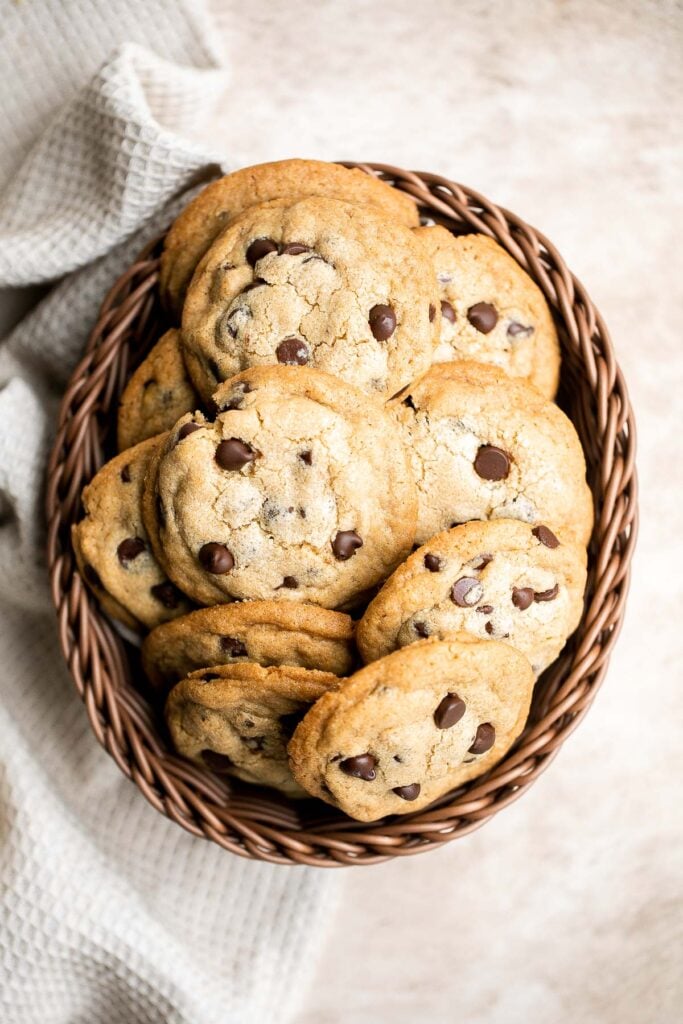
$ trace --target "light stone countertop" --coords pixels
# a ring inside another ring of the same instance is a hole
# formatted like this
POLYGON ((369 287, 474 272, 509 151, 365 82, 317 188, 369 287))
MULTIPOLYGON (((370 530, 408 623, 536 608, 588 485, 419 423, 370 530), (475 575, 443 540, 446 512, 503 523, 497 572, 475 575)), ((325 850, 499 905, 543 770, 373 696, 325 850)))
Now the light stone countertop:
MULTIPOLYGON (((519 800, 479 831, 434 852, 375 867, 338 871, 341 905, 323 942, 312 983, 294 1023, 452 1024, 674 1024, 683 1000, 683 743, 680 736, 683 719, 683 514, 683 389, 681 215, 683 13, 673 0, 487 0, 358 0, 250 5, 231 0, 208 0, 225 41, 233 81, 210 139, 236 166, 289 156, 377 160, 440 173, 465 183, 524 217, 552 239, 599 307, 612 333, 638 421, 641 526, 627 617, 602 690, 588 716, 543 777, 519 800)), ((15 319, 14 296, 4 297, 3 320, 15 319)))
POLYGON ((524 797, 476 833, 437 851, 375 867, 342 871, 341 910, 333 921, 296 1024, 342 1024, 358 1020, 384 1023, 551 1024, 674 1024, 683 998, 683 827, 681 798, 683 679, 681 642, 683 522, 681 286, 680 205, 681 137, 676 135, 676 106, 680 113, 683 17, 673 2, 501 2, 368 2, 241 5, 212 0, 224 31, 235 87, 224 112, 225 147, 237 165, 288 156, 371 159, 439 172, 463 182, 526 218, 552 239, 600 308, 611 330, 638 417, 642 523, 627 618, 602 691, 586 719, 545 774, 524 797))

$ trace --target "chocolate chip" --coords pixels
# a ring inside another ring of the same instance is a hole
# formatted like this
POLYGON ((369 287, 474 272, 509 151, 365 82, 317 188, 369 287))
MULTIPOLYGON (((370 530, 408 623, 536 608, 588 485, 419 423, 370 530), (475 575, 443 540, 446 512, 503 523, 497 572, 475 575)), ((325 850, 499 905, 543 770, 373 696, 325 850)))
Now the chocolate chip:
POLYGON ((493 606, 489 604, 484 604, 476 608, 476 612, 484 614, 490 614, 493 610, 493 606))
POLYGON ((488 334, 495 327, 498 320, 498 315, 494 306, 489 303, 483 302, 474 305, 467 310, 467 317, 472 326, 481 333, 488 334))
POLYGON ((554 587, 543 592, 535 592, 532 599, 536 602, 545 602, 554 600, 557 596, 559 592, 559 588, 557 584, 554 587))
POLYGON ((379 341, 385 341, 392 335, 396 327, 396 316, 392 307, 388 305, 378 304, 371 309, 369 315, 369 323, 374 337, 379 341))
POLYGON ((180 593, 174 585, 168 581, 154 586, 150 588, 152 595, 165 607, 170 610, 177 608, 181 598, 180 593))
POLYGON ((462 718, 465 712, 466 708, 465 702, 455 694, 449 692, 442 700, 436 709, 433 716, 437 728, 444 730, 452 727, 462 718))
POLYGON ((280 717, 279 722, 285 737, 290 738, 303 718, 305 713, 304 710, 287 714, 280 717))
POLYGON ((228 772, 234 766, 229 756, 207 749, 201 751, 201 757, 205 764, 212 770, 216 772, 228 772))
POLYGON ((350 776, 362 779, 366 781, 371 781, 375 779, 376 775, 375 769, 377 762, 374 756, 368 753, 367 753, 348 758, 340 762, 339 768, 350 776))
POLYGON ((246 250, 246 258, 249 264, 253 266, 261 259, 268 254, 278 250, 278 245, 273 240, 266 238, 260 238, 253 241, 246 250))
POLYGON ((494 446, 482 445, 478 450, 474 463, 475 470, 481 478, 493 481, 505 479, 508 475, 510 467, 510 459, 506 452, 494 446))
POLYGON ((469 753, 476 754, 482 754, 489 750, 493 745, 495 741, 495 728, 489 723, 483 723, 478 726, 473 743, 468 750, 469 753))
POLYGON ((407 801, 413 801, 419 796, 421 789, 420 783, 414 783, 405 786, 395 787, 392 791, 400 798, 407 801))
POLYGON ((311 251, 310 247, 304 244, 298 243, 289 243, 282 248, 281 254, 296 255, 311 251))
POLYGON ((222 377, 221 372, 216 361, 213 359, 207 359, 207 366, 209 371, 217 381, 221 381, 222 377))
POLYGON ((118 546, 117 553, 120 563, 124 566, 129 562, 133 560, 141 553, 145 550, 145 542, 140 538, 137 537, 133 538, 125 538, 118 546))
POLYGON ((507 335, 511 337, 528 337, 534 333, 534 326, 526 326, 518 322, 514 321, 507 326, 507 335))
POLYGON ((428 312, 429 320, 430 323, 434 321, 436 310, 435 305, 431 304, 430 303, 428 312))
POLYGON ((414 629, 417 635, 423 638, 427 638, 431 635, 429 628, 426 623, 419 621, 413 624, 414 629))
POLYGON ((345 561, 351 558, 357 549, 363 546, 363 541, 356 531, 351 530, 347 531, 339 531, 336 535, 332 542, 332 549, 336 559, 345 561))
POLYGON ((203 568, 210 573, 218 575, 228 573, 234 566, 234 557, 226 546, 215 542, 211 542, 202 546, 198 554, 199 560, 203 568))
POLYGON ((222 652, 234 658, 242 657, 246 657, 248 653, 245 644, 236 638, 228 636, 221 636, 219 639, 219 645, 222 652))
POLYGON ((312 450, 306 450, 301 452, 300 452, 298 457, 308 466, 312 465, 312 450))
POLYGON ((177 439, 176 443, 178 443, 190 434, 200 429, 200 425, 192 422, 187 422, 182 426, 178 432, 177 439))
POLYGON ((520 610, 525 610, 534 602, 534 591, 530 588, 521 588, 513 587, 512 592, 512 603, 520 610))
POLYGON ((438 572, 442 571, 444 564, 443 560, 439 557, 431 553, 427 553, 424 557, 424 566, 431 572, 438 572))
POLYGON ((232 438, 218 443, 215 454, 215 459, 217 463, 222 469, 229 470, 238 470, 257 459, 256 452, 249 445, 237 438, 232 438))
POLYGON ((416 412, 416 408, 412 396, 408 395, 402 402, 403 405, 409 408, 416 412))
POLYGON ((532 533, 542 544, 551 549, 557 548, 560 543, 558 539, 552 531, 547 526, 540 524, 534 528, 533 527, 532 533))
POLYGON ((89 564, 85 564, 84 569, 84 575, 86 579, 93 587, 100 588, 102 587, 101 579, 95 569, 89 564))
POLYGON ((483 553, 470 560, 467 564, 470 567, 478 571, 482 569, 493 560, 493 555, 488 553, 483 553))
POLYGON ((455 323, 457 318, 455 311, 452 305, 447 301, 441 301, 441 313, 442 317, 452 323, 455 323))
POLYGON ((281 585, 277 589, 297 589, 299 585, 298 581, 295 577, 291 576, 285 576, 281 585))
POLYGON ((304 365, 308 363, 310 354, 307 345, 301 339, 294 337, 290 337, 283 340, 278 346, 276 350, 276 356, 279 363, 287 365, 304 365))
POLYGON ((126 464, 123 468, 120 473, 120 477, 123 483, 131 483, 130 468, 130 464, 126 464))
POLYGON ((488 621, 485 625, 485 630, 488 635, 493 635, 494 631, 494 627, 492 622, 488 621))
POLYGON ((482 593, 482 587, 478 580, 474 578, 465 576, 457 580, 453 585, 451 589, 451 598, 454 603, 461 607, 469 607, 475 605, 481 599, 482 593))

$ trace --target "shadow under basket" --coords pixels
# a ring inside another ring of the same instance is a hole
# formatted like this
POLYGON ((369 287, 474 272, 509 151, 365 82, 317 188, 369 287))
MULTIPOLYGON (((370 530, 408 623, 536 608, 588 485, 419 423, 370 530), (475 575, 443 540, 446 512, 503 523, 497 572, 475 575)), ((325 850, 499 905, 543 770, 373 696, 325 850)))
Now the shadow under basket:
POLYGON ((407 172, 387 165, 352 164, 415 197, 425 218, 440 222, 457 234, 480 232, 491 236, 537 281, 553 312, 560 336, 563 359, 559 402, 572 420, 583 443, 596 510, 584 612, 579 626, 560 657, 537 683, 529 720, 519 741, 494 769, 419 812, 362 824, 317 801, 292 801, 274 792, 212 774, 175 755, 141 669, 136 646, 124 642, 77 575, 69 528, 79 515, 81 489, 114 452, 117 402, 128 375, 168 325, 157 295, 160 240, 148 246, 110 290, 64 396, 47 475, 48 564, 62 650, 98 741, 156 809, 189 831, 241 856, 282 864, 305 864, 326 867, 374 863, 431 849, 477 829, 520 796, 546 768, 588 710, 603 679, 623 617, 637 524, 634 419, 607 329, 592 302, 551 243, 517 217, 472 191, 435 174, 407 172))

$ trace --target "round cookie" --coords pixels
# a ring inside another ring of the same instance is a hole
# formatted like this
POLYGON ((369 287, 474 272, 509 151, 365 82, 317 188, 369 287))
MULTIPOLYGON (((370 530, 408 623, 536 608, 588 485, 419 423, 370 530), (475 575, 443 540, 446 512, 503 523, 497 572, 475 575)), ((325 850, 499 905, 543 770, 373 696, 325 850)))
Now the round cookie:
POLYGON ((72 542, 80 572, 110 616, 139 631, 141 624, 150 629, 165 621, 189 612, 193 605, 169 580, 153 555, 142 519, 141 502, 145 474, 158 447, 164 440, 163 436, 149 439, 122 453, 103 466, 83 492, 82 499, 85 515, 72 529, 72 542))
POLYGON ((348 385, 316 370, 284 367, 252 368, 219 388, 213 396, 219 411, 214 422, 198 414, 180 421, 165 441, 148 476, 142 509, 156 554, 173 580, 201 604, 209 604, 237 599, 308 602, 330 608, 347 606, 392 572, 412 548, 418 497, 408 458, 393 417, 382 404, 348 385))
POLYGON ((421 809, 453 789, 487 771, 503 757, 523 729, 528 714, 534 679, 527 658, 503 643, 477 639, 466 634, 454 634, 441 640, 428 639, 382 658, 342 682, 338 689, 322 696, 297 727, 289 747, 292 774, 305 790, 361 821, 373 821, 390 814, 407 814, 421 809))
POLYGON ((419 508, 416 541, 421 544, 439 532, 462 522, 499 518, 520 519, 530 523, 544 522, 562 535, 586 545, 593 527, 593 503, 585 478, 586 468, 582 447, 572 423, 559 408, 522 380, 512 380, 496 366, 463 361, 435 365, 394 404, 411 456, 418 489, 419 508))
POLYGON ((199 407, 200 400, 187 374, 180 349, 179 331, 171 329, 162 336, 130 378, 121 396, 118 413, 117 434, 118 450, 123 451, 148 438, 169 430, 181 416, 199 407))
POLYGON ((160 289, 168 308, 180 316, 186 291, 196 267, 215 239, 233 218, 248 208, 264 202, 296 196, 320 196, 374 206, 390 218, 410 228, 418 225, 419 217, 416 204, 411 197, 359 169, 349 169, 336 164, 310 160, 290 159, 244 168, 211 183, 194 198, 177 218, 166 237, 160 266, 160 289))
POLYGON ((168 697, 165 710, 166 719, 175 747, 180 754, 214 771, 235 776, 245 781, 278 789, 291 797, 304 797, 308 795, 293 779, 288 766, 287 743, 299 721, 314 702, 338 683, 337 677, 328 673, 295 667, 264 667, 254 664, 236 664, 195 671, 175 686, 168 697))
POLYGON ((248 661, 267 666, 291 665, 343 675, 349 674, 354 667, 353 623, 348 615, 310 605, 271 601, 251 601, 220 605, 201 609, 158 627, 147 636, 142 647, 142 661, 145 672, 153 685, 160 686, 174 682, 202 667, 248 661))
POLYGON ((586 577, 586 549, 565 537, 561 542, 545 524, 534 526, 515 520, 498 519, 485 522, 471 522, 437 535, 411 555, 387 581, 358 624, 355 638, 364 661, 370 662, 422 638, 462 630, 480 638, 500 639, 519 650, 528 658, 537 676, 556 658, 581 618, 586 577))
POLYGON ((463 358, 498 365, 511 376, 525 378, 547 398, 552 399, 557 391, 560 362, 560 353, 557 332, 547 303, 540 289, 512 257, 493 240, 482 234, 455 236, 439 225, 415 229, 415 233, 432 259, 440 289, 441 337, 433 361, 442 362, 463 358))
POLYGON ((208 400, 220 382, 253 365, 308 365, 336 376, 374 395, 390 398, 430 366, 439 335, 437 283, 431 261, 412 231, 372 208, 326 198, 277 200, 245 211, 217 238, 198 267, 186 296, 182 321, 182 342, 185 361, 197 390, 208 400))

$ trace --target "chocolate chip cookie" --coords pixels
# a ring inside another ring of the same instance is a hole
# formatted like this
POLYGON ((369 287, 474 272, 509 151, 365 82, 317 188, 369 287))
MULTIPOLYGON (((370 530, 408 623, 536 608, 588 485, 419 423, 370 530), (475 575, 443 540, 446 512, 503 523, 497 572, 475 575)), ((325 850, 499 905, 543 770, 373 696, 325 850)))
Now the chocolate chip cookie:
POLYGON ((586 545, 593 526, 592 498, 586 482, 583 450, 574 427, 562 411, 523 380, 512 380, 497 366, 461 361, 436 364, 393 405, 404 430, 417 481, 419 506, 416 542, 423 543, 446 528, 471 520, 510 518, 550 525, 557 532, 586 545))
POLYGON ((119 452, 131 447, 142 441, 170 429, 181 416, 199 407, 200 400, 188 376, 180 350, 179 332, 173 328, 164 334, 130 378, 121 396, 118 414, 117 434, 119 452))
POLYGON ((157 555, 170 577, 199 603, 209 604, 237 599, 307 602, 335 609, 346 605, 392 572, 413 546, 418 496, 408 458, 393 417, 381 403, 349 385, 311 368, 255 367, 221 386, 213 396, 219 411, 214 422, 197 413, 180 421, 168 435, 149 474, 142 509, 157 555))
POLYGON ((199 668, 223 664, 254 662, 264 666, 291 665, 343 675, 349 674, 354 667, 353 622, 348 615, 311 605, 272 601, 253 601, 219 605, 198 610, 154 629, 144 641, 142 649, 143 668, 153 685, 162 686, 177 681, 199 668))
POLYGON ((506 644, 456 633, 442 640, 426 640, 377 660, 340 684, 338 689, 323 695, 298 725, 289 747, 292 774, 305 790, 361 821, 373 821, 389 814, 406 814, 419 810, 455 788, 487 771, 503 757, 525 726, 534 680, 528 660, 506 644))
POLYGON ((295 667, 264 667, 254 664, 234 664, 194 672, 175 686, 168 697, 165 710, 167 723, 175 746, 180 754, 216 772, 232 775, 245 781, 275 788, 292 797, 304 797, 308 794, 292 779, 288 764, 287 744, 296 726, 312 703, 338 683, 337 677, 328 673, 295 667))
POLYGON ((268 201, 297 196, 320 196, 369 205, 382 211, 388 217, 410 228, 419 224, 417 206, 409 196, 358 169, 348 169, 336 164, 310 160, 293 159, 262 164, 242 169, 209 184, 183 211, 174 223, 166 237, 160 272, 160 288, 168 308, 180 316, 186 291, 196 267, 213 242, 230 221, 249 207, 268 201))
POLYGON ((441 362, 464 358, 498 365, 511 376, 525 378, 539 390, 544 397, 553 398, 557 390, 560 361, 558 337, 549 308, 540 289, 508 253, 486 235, 476 234, 456 237, 441 226, 418 228, 415 232, 432 259, 440 288, 440 314, 441 339, 433 361, 441 362))
POLYGON ((122 453, 103 466, 83 492, 84 518, 72 527, 72 542, 80 572, 108 614, 136 630, 143 626, 152 628, 165 621, 189 612, 193 605, 169 580, 153 555, 142 519, 141 498, 145 473, 156 450, 164 440, 163 436, 149 439, 122 453))
POLYGON ((438 290, 431 261, 412 231, 374 209, 327 198, 278 200, 248 209, 217 238, 196 271, 186 296, 182 320, 182 342, 185 361, 196 388, 208 400, 220 382, 251 366, 278 364, 315 367, 387 400, 429 367, 439 337, 438 290))
POLYGON ((503 640, 527 656, 536 676, 554 660, 577 625, 581 616, 586 578, 586 549, 569 538, 558 538, 546 524, 531 525, 510 519, 498 519, 487 522, 470 522, 435 536, 411 555, 390 578, 368 607, 357 628, 357 645, 366 663, 425 637, 463 629, 477 637, 503 640))

